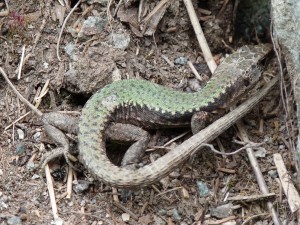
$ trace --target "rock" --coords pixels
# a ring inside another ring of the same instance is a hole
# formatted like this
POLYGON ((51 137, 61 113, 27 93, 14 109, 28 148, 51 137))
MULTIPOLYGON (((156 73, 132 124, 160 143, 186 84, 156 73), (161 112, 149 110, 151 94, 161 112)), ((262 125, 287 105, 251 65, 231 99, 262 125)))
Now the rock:
POLYGON ((110 44, 112 44, 114 48, 125 50, 128 46, 130 42, 130 38, 129 34, 125 33, 121 34, 116 33, 112 33, 110 36, 110 44))
POLYGON ((22 224, 21 219, 21 218, 17 216, 14 216, 12 217, 7 220, 7 224, 10 225, 21 225, 22 224))
POLYGON ((206 184, 207 183, 205 183, 201 181, 198 181, 196 182, 197 184, 199 195, 200 197, 204 197, 209 195, 209 190, 206 184))
POLYGON ((105 18, 98 17, 94 16, 89 16, 87 20, 84 21, 82 26, 81 29, 78 34, 78 38, 82 39, 86 39, 90 36, 103 32, 107 23, 107 19, 105 18))
POLYGON ((222 205, 215 208, 210 208, 210 211, 211 215, 215 217, 220 219, 228 217, 232 215, 232 209, 233 205, 230 203, 228 204, 222 205))

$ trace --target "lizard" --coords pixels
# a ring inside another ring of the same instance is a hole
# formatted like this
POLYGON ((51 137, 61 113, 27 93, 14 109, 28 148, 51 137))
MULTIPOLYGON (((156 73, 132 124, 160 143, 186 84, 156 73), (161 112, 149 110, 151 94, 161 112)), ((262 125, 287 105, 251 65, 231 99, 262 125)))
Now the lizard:
MULTIPOLYGON (((213 76, 204 88, 198 92, 190 93, 175 91, 147 81, 134 79, 118 81, 108 85, 94 94, 84 106, 80 120, 78 137, 80 158, 89 171, 98 179, 113 186, 125 188, 142 187, 153 183, 172 171, 179 163, 184 161, 192 152, 191 148, 183 143, 179 151, 174 149, 154 162, 139 169, 135 169, 124 167, 119 167, 111 163, 106 154, 105 144, 106 134, 113 138, 112 134, 116 131, 121 139, 137 141, 129 149, 129 159, 125 160, 125 165, 130 162, 132 153, 143 154, 149 140, 148 134, 141 128, 152 128, 185 126, 191 121, 193 133, 198 132, 205 124, 202 120, 207 113, 220 108, 228 107, 238 100, 260 79, 261 75, 260 63, 272 49, 271 44, 263 44, 256 46, 245 46, 229 56, 219 65, 213 76), (137 132, 133 138, 128 136, 124 131, 133 130, 137 132)), ((68 140, 60 129, 77 132, 78 127, 64 124, 66 118, 57 113, 49 113, 45 114, 35 111, 42 118, 46 133, 60 145, 54 156, 68 152, 68 140)), ((197 134, 206 134, 199 139, 207 141, 224 130, 224 129, 209 131, 211 138, 206 130, 209 126, 197 134)), ((193 138, 192 145, 199 142, 193 138)), ((77 119, 71 119, 76 125, 77 119)), ((0 72, 4 74, 2 68, 0 72)))

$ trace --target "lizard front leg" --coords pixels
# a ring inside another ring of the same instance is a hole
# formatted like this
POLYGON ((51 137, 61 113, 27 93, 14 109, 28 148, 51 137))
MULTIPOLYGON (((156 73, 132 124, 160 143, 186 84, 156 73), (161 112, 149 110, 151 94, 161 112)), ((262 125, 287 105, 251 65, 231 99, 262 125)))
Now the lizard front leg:
POLYGON ((47 154, 44 155, 41 161, 40 166, 44 167, 49 161, 63 155, 68 164, 72 166, 72 164, 69 160, 69 141, 63 131, 70 133, 77 134, 78 128, 78 119, 74 117, 65 114, 54 112, 50 112, 52 113, 47 113, 42 115, 43 126, 48 136, 54 141, 57 146, 57 148, 56 148, 47 154))

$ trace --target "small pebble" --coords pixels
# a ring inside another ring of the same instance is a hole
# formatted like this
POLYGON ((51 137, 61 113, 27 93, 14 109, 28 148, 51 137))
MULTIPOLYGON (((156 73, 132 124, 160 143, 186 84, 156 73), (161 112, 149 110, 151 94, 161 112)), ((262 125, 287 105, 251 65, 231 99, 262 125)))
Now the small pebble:
POLYGON ((160 209, 158 212, 158 215, 163 216, 165 216, 167 213, 168 212, 164 209, 160 209))
POLYGON ((72 207, 74 204, 73 200, 72 202, 71 200, 69 203, 68 201, 68 206, 72 207))
POLYGON ((35 165, 33 161, 29 161, 26 165, 26 168, 29 170, 33 170, 35 167, 35 165))
POLYGON ((33 180, 36 180, 40 178, 41 177, 37 174, 34 174, 32 177, 33 180))
POLYGON ((23 130, 21 129, 17 129, 18 138, 21 140, 23 140, 25 135, 23 130))
POLYGON ((130 219, 130 215, 126 213, 123 213, 121 216, 123 221, 126 222, 128 222, 130 219))
POLYGON ((258 158, 265 158, 267 152, 265 148, 262 147, 258 147, 254 154, 256 154, 254 155, 258 158))
POLYGON ((200 197, 204 197, 209 195, 209 190, 206 184, 207 183, 205 183, 201 181, 197 181, 196 183, 198 188, 199 195, 200 197))
POLYGON ((63 220, 61 218, 57 218, 57 219, 54 220, 56 221, 52 221, 51 224, 58 225, 63 225, 63 220))
POLYGON ((25 146, 23 142, 21 142, 17 144, 16 147, 16 154, 19 155, 23 154, 25 150, 25 146))
POLYGON ((175 221, 177 221, 181 220, 181 216, 180 216, 178 211, 175 207, 173 210, 173 217, 175 221))
POLYGON ((187 64, 187 60, 188 61, 186 57, 179 57, 175 59, 174 62, 176 65, 183 65, 187 64))
POLYGON ((277 178, 278 176, 278 174, 276 170, 270 170, 269 172, 268 170, 268 175, 273 178, 277 178))
POLYGON ((79 180, 78 179, 77 184, 74 185, 73 190, 77 193, 81 193, 87 190, 88 190, 89 186, 90 186, 90 182, 83 180, 79 180))
POLYGON ((41 132, 36 132, 33 136, 34 141, 36 142, 40 142, 41 136, 41 132))

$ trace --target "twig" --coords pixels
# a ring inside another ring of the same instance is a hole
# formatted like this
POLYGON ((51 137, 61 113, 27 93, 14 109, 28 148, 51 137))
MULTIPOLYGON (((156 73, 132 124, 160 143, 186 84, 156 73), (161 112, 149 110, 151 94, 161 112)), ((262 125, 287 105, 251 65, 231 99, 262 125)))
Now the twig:
POLYGON ((183 188, 181 187, 177 187, 173 188, 169 190, 161 192, 158 194, 154 196, 154 198, 158 197, 162 195, 164 195, 170 192, 173 192, 177 190, 181 190, 183 188))
POLYGON ((248 202, 259 201, 271 198, 275 198, 276 196, 276 194, 274 193, 269 193, 267 194, 257 195, 245 196, 241 196, 229 197, 228 196, 227 201, 242 202, 248 202))
POLYGON ((263 214, 254 215, 246 219, 241 225, 243 225, 248 224, 246 223, 253 224, 248 222, 252 221, 250 220, 256 220, 254 219, 260 218, 264 216, 264 217, 269 215, 265 213, 261 213, 263 214))
POLYGON ((138 221, 138 216, 131 211, 129 209, 122 205, 118 202, 113 202, 114 205, 123 211, 129 214, 134 220, 138 221))
POLYGON ((68 170, 67 185, 67 193, 66 198, 69 199, 71 198, 72 190, 73 173, 73 170, 71 166, 68 166, 68 170))
MULTIPOLYGON (((123 0, 120 0, 115 8, 115 10, 113 16, 114 17, 116 17, 118 11, 120 7, 123 2, 123 0)), ((113 0, 111 0, 111 1, 112 1, 113 0)), ((108 9, 109 9, 109 8, 108 7, 108 9)))
POLYGON ((144 27, 142 31, 143 35, 146 32, 147 28, 147 26, 152 17, 162 8, 171 0, 161 0, 154 8, 147 16, 147 17, 140 22, 145 25, 144 26, 144 27))
POLYGON ((46 24, 46 20, 44 19, 43 18, 42 23, 36 36, 33 44, 32 51, 30 52, 34 52, 36 46, 38 41, 39 41, 40 37, 41 37, 41 33, 44 28, 46 24))
POLYGON ((228 4, 229 0, 225 0, 223 3, 222 7, 218 13, 216 17, 217 18, 219 18, 224 12, 228 4))
MULTIPOLYGON (((251 165, 254 173, 255 175, 260 189, 263 194, 269 194, 268 188, 263 177, 263 175, 259 167, 259 165, 252 149, 253 148, 247 148, 246 151, 251 165)), ((279 225, 281 224, 276 211, 271 201, 269 201, 268 200, 267 205, 272 215, 273 222, 275 225, 279 225)), ((241 120, 239 120, 236 124, 237 126, 243 141, 245 142, 249 142, 249 139, 247 133, 244 128, 244 126, 241 120)))
MULTIPOLYGON (((18 96, 20 100, 32 110, 37 113, 38 116, 42 116, 44 114, 39 110, 36 108, 40 105, 41 99, 40 97, 35 98, 36 100, 35 106, 28 102, 28 100, 24 98, 14 86, 8 78, 7 74, 4 71, 0 66, 0 74, 1 72, 4 78, 12 89, 14 93, 18 96)), ((6 130, 25 117, 31 113, 31 111, 27 112, 27 113, 20 117, 11 124, 4 128, 6 130)), ((48 79, 43 87, 41 93, 39 94, 44 96, 46 94, 44 94, 46 90, 50 80, 48 79)))
POLYGON ((192 25, 195 31, 196 36, 198 40, 199 44, 204 56, 204 58, 211 72, 213 73, 217 67, 210 50, 206 40, 200 24, 195 11, 192 4, 191 0, 184 0, 185 5, 187 9, 192 25))
POLYGON ((138 21, 140 24, 141 20, 142 12, 144 5, 144 0, 140 0, 138 10, 138 21))
POLYGON ((45 167, 45 173, 47 182, 47 186, 49 194, 51 205, 53 216, 55 220, 59 218, 57 208, 55 197, 54 189, 53 186, 52 179, 49 168, 48 163, 45 167))
POLYGON ((203 79, 199 74, 195 67, 194 66, 191 61, 188 61, 188 65, 197 79, 200 81, 203 81, 203 79))
POLYGON ((61 29, 59 35, 57 43, 57 46, 56 51, 58 60, 61 61, 61 59, 59 55, 59 49, 60 41, 64 28, 66 24, 66 23, 73 12, 74 12, 81 2, 81 0, 78 0, 78 1, 74 7, 72 9, 67 16, 64 21, 61 29))
POLYGON ((253 145, 249 144, 248 144, 245 146, 238 149, 233 152, 228 152, 230 153, 223 152, 216 150, 212 144, 203 143, 202 145, 201 143, 201 147, 209 147, 211 151, 212 151, 217 154, 228 156, 233 155, 239 153, 239 152, 247 149, 248 148, 256 148, 262 145, 264 143, 254 143, 253 145))
POLYGON ((9 11, 9 7, 8 2, 9 1, 5 0, 5 4, 8 11, 9 11))
POLYGON ((289 204, 290 209, 292 213, 296 212, 300 207, 300 198, 298 193, 293 183, 292 184, 292 179, 288 173, 285 166, 281 155, 277 153, 273 155, 275 165, 277 169, 278 174, 280 179, 281 185, 286 196, 289 204))
POLYGON ((205 220, 205 224, 209 225, 213 225, 224 224, 224 223, 229 221, 237 219, 236 218, 236 216, 231 216, 223 219, 217 220, 211 221, 213 220, 205 220))
POLYGON ((14 92, 22 102, 28 106, 33 111, 39 116, 41 117, 44 114, 41 111, 34 107, 33 106, 28 100, 21 95, 11 82, 8 78, 7 74, 6 74, 2 68, 1 66, 0 68, 0 74, 1 72, 3 76, 6 81, 12 89, 14 92))
POLYGON ((17 80, 20 80, 21 76, 22 69, 24 60, 25 50, 25 44, 22 48, 21 60, 20 61, 18 72, 17 80))

